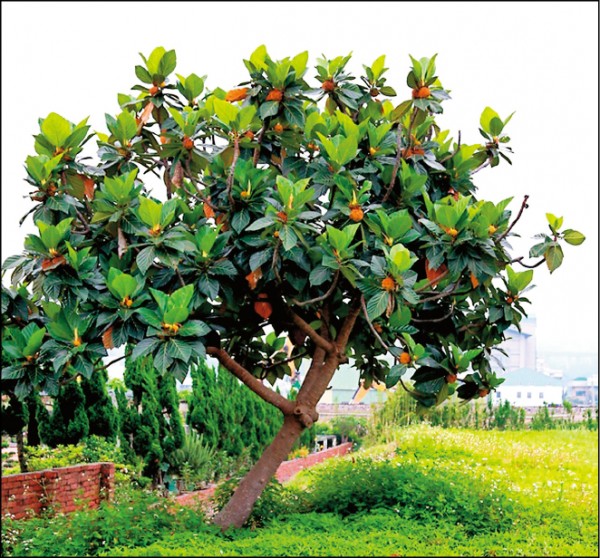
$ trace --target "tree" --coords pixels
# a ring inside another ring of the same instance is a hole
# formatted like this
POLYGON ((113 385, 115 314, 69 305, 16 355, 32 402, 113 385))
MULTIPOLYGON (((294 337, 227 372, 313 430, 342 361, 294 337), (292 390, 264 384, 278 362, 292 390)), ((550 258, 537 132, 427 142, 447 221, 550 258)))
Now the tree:
POLYGON ((116 410, 107 392, 106 386, 108 379, 108 375, 105 368, 94 373, 89 379, 83 378, 81 384, 85 398, 86 412, 88 416, 89 426, 89 435, 95 435, 103 437, 109 440, 115 441, 117 436, 117 419, 116 410))
POLYGON ((131 401, 127 400, 124 389, 117 386, 116 395, 119 412, 119 427, 121 444, 126 459, 130 462, 135 462, 137 456, 144 460, 143 474, 153 479, 155 486, 161 482, 162 474, 161 466, 168 462, 168 456, 184 444, 184 431, 176 389, 174 375, 161 375, 155 368, 151 359, 147 357, 135 361, 127 359, 124 377, 124 385, 132 391, 131 401))
POLYGON ((308 52, 274 61, 262 45, 244 62, 250 77, 231 90, 206 90, 203 77, 175 74, 176 52, 158 47, 135 68, 134 95, 118 94, 120 113, 106 116, 107 134, 97 133, 98 163, 92 166, 82 157, 84 144, 93 136, 85 119, 76 124, 53 112, 41 119, 34 154, 25 160, 33 218, 40 232, 26 237, 24 253, 7 259, 3 268, 14 268, 6 302, 5 336, 17 346, 2 374, 23 395, 44 381, 51 390, 72 373, 91 378, 109 349, 131 343, 133 361, 150 354, 157 371, 183 379, 191 366, 208 355, 284 415, 281 429, 214 521, 221 527, 243 524, 266 483, 303 431, 319 419, 315 408, 340 364, 353 360, 367 386, 373 379, 403 386, 424 408, 439 404, 455 391, 464 400, 483 397, 502 382, 489 363, 508 326, 519 326, 533 274, 532 268, 545 263, 552 273, 563 262, 562 242, 579 245, 585 237, 574 229, 563 229, 563 218, 547 213, 549 229, 530 250, 530 263, 509 253, 508 241, 528 204, 525 196, 515 216, 508 208, 511 198, 495 202, 477 198, 474 175, 509 159, 508 121, 488 106, 479 119, 483 143, 466 146, 435 122, 449 96, 436 75, 435 58, 411 59, 406 100, 392 104, 396 91, 386 83, 384 55, 365 68, 358 81, 346 67, 351 55, 316 59, 316 88, 306 82, 308 52), (288 400, 269 387, 307 359, 310 365, 295 400, 288 400), (20 354, 24 328, 44 329, 40 351, 20 354), (290 356, 281 350, 287 339, 294 345, 290 356), (402 379, 411 373, 412 387, 402 379), (24 316, 23 303, 32 310, 24 316))

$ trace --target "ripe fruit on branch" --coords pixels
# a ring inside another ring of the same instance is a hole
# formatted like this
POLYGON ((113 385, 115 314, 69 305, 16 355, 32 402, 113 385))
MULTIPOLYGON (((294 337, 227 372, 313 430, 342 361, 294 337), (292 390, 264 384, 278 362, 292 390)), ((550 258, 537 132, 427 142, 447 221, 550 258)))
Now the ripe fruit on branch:
POLYGON ((492 224, 490 224, 488 228, 488 232, 491 236, 492 235, 497 232, 497 227, 492 224))
POLYGON ((254 132, 253 132, 249 130, 250 131, 248 131, 244 133, 244 137, 252 141, 253 140, 255 136, 254 132))
POLYGON ((133 301, 128 295, 121 300, 121 306, 129 308, 132 306, 133 302, 133 301))
POLYGON ((393 291, 395 290, 397 285, 396 284, 395 280, 391 277, 390 278, 389 276, 384 278, 381 282, 381 287, 385 290, 389 292, 393 291))
POLYGON ((266 101, 270 101, 279 102, 281 101, 283 97, 283 91, 277 88, 273 88, 268 94, 266 98, 266 101))
POLYGON ((363 210, 360 205, 352 203, 349 206, 350 210, 349 217, 352 221, 356 222, 360 222, 363 218, 364 214, 363 210))
POLYGON ((402 352, 399 358, 401 364, 409 364, 411 361, 411 357, 409 353, 407 352, 402 352))
POLYGON ((484 388, 480 388, 478 392, 479 397, 484 397, 488 395, 489 393, 489 389, 484 388))
POLYGON ((336 86, 335 82, 331 79, 325 80, 322 84, 321 88, 326 91, 329 92, 333 91, 336 87, 336 86))
POLYGON ((160 88, 154 85, 151 88, 150 86, 149 93, 152 97, 153 96, 157 95, 160 90, 158 89, 160 88))
POLYGON ((452 384, 456 382, 457 380, 457 375, 455 374, 448 374, 445 379, 448 384, 452 384))
POLYGON ((418 88, 413 89, 412 93, 412 97, 415 98, 419 99, 424 98, 428 98, 431 94, 430 90, 427 86, 423 86, 418 88))
POLYGON ((239 88, 230 90, 226 93, 225 100, 229 102, 241 101, 245 99, 247 95, 248 88, 239 88))
POLYGON ((273 128, 274 131, 279 134, 280 133, 282 133, 284 129, 283 125, 281 123, 277 123, 273 128))
POLYGON ((184 135, 182 143, 184 148, 189 151, 193 149, 194 145, 194 143, 192 139, 187 136, 184 135))

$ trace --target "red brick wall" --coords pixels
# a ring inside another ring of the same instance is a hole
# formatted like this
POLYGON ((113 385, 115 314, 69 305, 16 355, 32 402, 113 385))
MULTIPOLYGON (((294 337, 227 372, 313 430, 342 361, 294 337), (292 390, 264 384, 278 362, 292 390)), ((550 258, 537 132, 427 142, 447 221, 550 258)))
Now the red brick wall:
POLYGON ((289 479, 305 468, 310 467, 331 457, 344 455, 349 452, 352 447, 352 442, 348 442, 338 446, 319 452, 311 454, 306 457, 283 462, 276 471, 276 477, 279 482, 283 482, 289 479))
POLYGON ((59 512, 67 513, 80 509, 97 507, 102 499, 111 499, 114 489, 114 463, 104 462, 52 469, 27 473, 3 476, 1 480, 1 493, 2 515, 9 514, 16 519, 20 519, 31 514, 36 515, 50 506, 59 512))

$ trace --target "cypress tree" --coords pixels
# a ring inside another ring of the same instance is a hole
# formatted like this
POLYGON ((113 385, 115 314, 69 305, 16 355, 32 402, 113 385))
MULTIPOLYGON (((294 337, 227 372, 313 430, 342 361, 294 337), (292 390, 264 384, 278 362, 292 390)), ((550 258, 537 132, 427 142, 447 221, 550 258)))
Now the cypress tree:
POLYGON ((218 448, 220 439, 220 427, 217 410, 221 404, 217 391, 216 376, 214 368, 210 367, 206 361, 202 361, 196 366, 192 366, 190 372, 192 379, 192 394, 190 398, 186 422, 192 428, 200 435, 202 435, 205 442, 209 447, 218 448))
MULTIPOLYGON (((42 421, 39 426, 41 441, 53 448, 60 444, 76 444, 89 435, 89 422, 86 410, 84 393, 78 381, 70 381, 59 388, 59 392, 53 403, 53 409, 48 421, 42 421)), ((44 414, 40 408, 40 417, 44 414)))
POLYGON ((39 431, 39 421, 38 417, 39 413, 38 410, 41 406, 45 408, 42 402, 41 397, 38 391, 34 390, 26 399, 29 416, 27 426, 27 446, 39 446, 41 442, 39 431))
POLYGON ((124 376, 124 385, 132 391, 132 398, 128 402, 123 389, 117 389, 116 394, 119 411, 119 436, 125 457, 131 462, 136 461, 136 456, 144 459, 143 474, 152 478, 156 485, 161 481, 161 466, 166 456, 183 445, 184 431, 178 403, 175 381, 172 376, 161 376, 153 366, 150 357, 134 361, 127 359, 124 376))
POLYGON ((17 453, 20 470, 23 473, 28 471, 24 450, 23 430, 27 423, 29 418, 29 414, 27 406, 24 401, 17 398, 14 394, 10 393, 7 405, 2 404, 2 433, 6 433, 10 436, 15 436, 17 445, 17 453))
POLYGON ((90 427, 89 430, 89 435, 95 435, 100 436, 112 441, 116 441, 117 431, 117 420, 116 411, 111 399, 107 391, 106 384, 108 380, 108 374, 105 368, 93 373, 90 379, 83 378, 81 384, 86 402, 86 409, 90 427))

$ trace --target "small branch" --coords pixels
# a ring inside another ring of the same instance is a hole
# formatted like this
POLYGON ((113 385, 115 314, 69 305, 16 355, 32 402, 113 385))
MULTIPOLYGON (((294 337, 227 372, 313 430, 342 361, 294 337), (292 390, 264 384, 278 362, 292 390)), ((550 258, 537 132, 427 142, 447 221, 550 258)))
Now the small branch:
POLYGON ((261 366, 264 370, 268 370, 282 364, 286 364, 290 362, 292 362, 299 358, 302 358, 308 354, 308 353, 309 352, 305 351, 297 355, 289 357, 284 360, 272 362, 271 364, 261 364, 261 366))
POLYGON ((315 298, 304 301, 299 301, 295 299, 295 298, 290 300, 294 305, 302 307, 311 304, 325 300, 332 295, 336 287, 339 276, 339 270, 337 270, 331 285, 327 292, 325 294, 315 298))
POLYGON ((478 167, 471 171, 470 174, 471 175, 475 174, 484 168, 485 168, 490 165, 491 160, 489 157, 488 159, 478 167))
POLYGON ((525 195, 520 209, 515 219, 512 223, 502 235, 498 238, 498 242, 504 239, 509 233, 522 216, 524 209, 528 207, 527 202, 529 196, 525 195))
POLYGON ((236 166, 238 158, 240 154, 239 141, 239 137, 236 132, 234 136, 234 150, 233 157, 230 169, 230 173, 227 178, 227 188, 226 190, 230 205, 233 209, 234 204, 234 200, 232 195, 232 191, 236 166))
POLYGON ((361 299, 361 305, 363 312, 363 314, 371 331, 376 338, 379 342, 382 347, 387 351, 389 351, 389 347, 383 340, 379 334, 374 327, 369 318, 364 297, 364 295, 361 299))
POLYGON ((290 309, 289 310, 290 316, 294 324, 314 342, 316 346, 322 349, 327 353, 335 353, 336 349, 332 343, 327 340, 318 333, 304 320, 300 316, 290 309))
POLYGON ((446 270, 423 286, 418 288, 419 289, 415 289, 415 292, 422 292, 435 284, 439 283, 439 281, 448 275, 449 271, 447 268, 446 270))
POLYGON ((83 232, 85 233, 89 233, 90 231, 89 224, 81 212, 75 206, 75 211, 80 221, 83 226, 83 232))
POLYGON ((285 398, 281 395, 265 385, 231 357, 224 349, 213 347, 206 347, 207 354, 216 357, 220 364, 240 380, 250 389, 264 400, 279 409, 286 415, 291 415, 295 407, 295 403, 285 398))
POLYGON ((280 286, 283 282, 280 276, 279 272, 277 268, 277 261, 279 253, 279 249, 281 245, 281 239, 278 239, 275 246, 273 255, 272 259, 271 268, 273 271, 277 281, 280 286))
POLYGON ((457 289, 459 285, 459 281, 453 285, 453 287, 449 291, 445 291, 440 293, 436 293, 436 294, 424 299, 420 300, 419 304, 436 300, 452 295, 457 289))
POLYGON ((170 167, 167 160, 163 158, 162 162, 164 167, 163 180, 166 186, 167 199, 172 199, 172 181, 170 175, 170 167))
POLYGON ((255 168, 258 163, 262 141, 267 128, 270 117, 267 117, 264 121, 261 129, 258 135, 257 140, 258 145, 254 148, 252 163, 255 168))
POLYGON ((95 371, 105 370, 106 369, 117 362, 118 362, 127 358, 131 355, 131 351, 130 351, 121 356, 114 359, 108 363, 98 368, 94 368, 95 371))
POLYGON ((186 285, 182 276, 178 268, 175 268, 175 271, 178 277, 178 279, 182 287, 185 287, 186 285))
POLYGON ((454 312, 454 306, 455 306, 454 302, 452 302, 450 310, 447 314, 441 317, 437 318, 425 319, 412 318, 412 321, 418 323, 436 323, 441 322, 451 317, 454 312))
POLYGON ((543 258, 534 264, 527 264, 521 261, 522 259, 523 258, 518 258, 516 259, 511 261, 510 263, 518 263, 522 266, 527 268, 532 269, 536 268, 543 264, 546 260, 543 258))
POLYGON ((395 163, 392 172, 392 176, 387 188, 386 192, 382 200, 382 204, 386 202, 389 198, 393 189, 396 179, 402 157, 402 153, 401 144, 402 137, 401 133, 400 126, 398 126, 397 131, 397 154, 395 159, 395 163))

